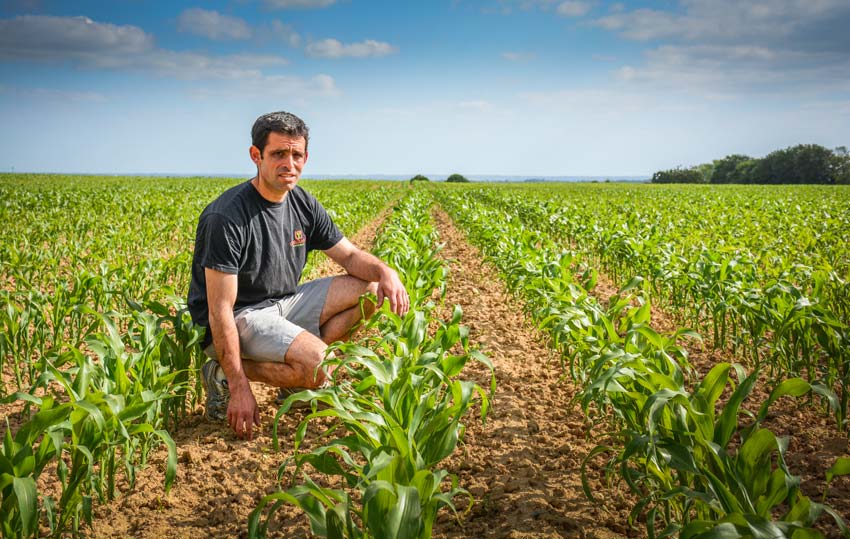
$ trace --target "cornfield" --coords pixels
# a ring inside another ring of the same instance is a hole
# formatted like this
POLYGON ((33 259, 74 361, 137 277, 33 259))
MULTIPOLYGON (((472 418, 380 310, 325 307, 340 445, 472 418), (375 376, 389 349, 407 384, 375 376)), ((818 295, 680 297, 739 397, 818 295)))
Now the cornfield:
MULTIPOLYGON (((777 400, 791 398, 823 415, 845 437, 850 427, 850 191, 826 186, 488 185, 436 185, 317 181, 301 183, 323 203, 342 231, 351 235, 387 208, 391 210, 376 236, 374 252, 399 272, 411 296, 411 311, 401 318, 383 308, 365 323, 357 340, 332 346, 326 360, 336 375, 333 387, 294 395, 281 405, 274 426, 274 452, 290 446, 293 452, 281 460, 275 491, 258 499, 245 527, 251 537, 266 537, 284 504, 303 510, 313 535, 329 537, 432 537, 438 513, 448 511, 462 519, 475 499, 444 462, 462 445, 471 412, 484 422, 499 393, 494 361, 476 347, 460 306, 443 305, 451 277, 430 217, 433 206, 442 207, 496 268, 530 321, 545 334, 563 375, 579 385, 581 411, 595 427, 596 447, 584 457, 586 496, 595 499, 586 476, 600 472, 635 496, 629 524, 649 537, 821 537, 823 521, 847 537, 846 516, 804 492, 788 464, 789 441, 764 424, 777 400), (736 358, 700 371, 690 362, 688 348, 696 342, 736 358), (297 400, 312 406, 293 433, 278 432, 277 424, 297 400), (664 309, 678 326, 665 333, 653 326, 653 309, 664 309), (473 363, 489 372, 489 383, 479 384, 464 376, 473 363), (601 280, 616 283, 617 294, 601 299, 598 287, 601 280), (767 400, 754 404, 749 400, 758 384, 767 385, 767 400)), ((121 495, 115 484, 125 480, 131 490, 156 450, 167 453, 163 487, 166 492, 176 479, 179 448, 173 435, 203 400, 199 376, 203 330, 193 325, 185 306, 196 219, 205 204, 238 180, 0 175, 0 275, 0 394, 5 417, 0 482, 3 537, 87 535, 97 508, 121 495)), ((850 458, 844 456, 823 470, 828 482, 850 473, 850 458)))

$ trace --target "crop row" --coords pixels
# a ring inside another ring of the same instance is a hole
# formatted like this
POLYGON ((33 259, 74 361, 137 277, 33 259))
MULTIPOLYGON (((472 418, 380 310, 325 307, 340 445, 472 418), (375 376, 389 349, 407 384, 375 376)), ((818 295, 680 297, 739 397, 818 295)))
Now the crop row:
POLYGON ((468 330, 460 324, 461 310, 456 305, 450 320, 440 320, 434 299, 443 300, 446 288, 447 264, 438 257, 437 236, 429 221, 430 198, 417 192, 400 202, 379 235, 375 253, 398 271, 411 297, 411 310, 401 317, 384 307, 363 327, 365 336, 357 342, 332 345, 323 367, 333 371, 334 386, 291 396, 281 407, 277 419, 296 401, 312 401, 313 410, 295 430, 295 456, 281 466, 280 476, 285 474, 289 465, 294 463, 293 486, 265 498, 250 517, 249 536, 263 537, 269 518, 282 503, 292 503, 307 513, 314 535, 335 538, 429 538, 438 511, 445 506, 455 511, 454 497, 471 495, 457 485, 457 478, 439 467, 440 462, 453 452, 464 433, 463 418, 474 404, 480 406, 481 420, 485 418, 495 383, 493 368, 486 356, 469 347, 468 330), (473 382, 459 379, 460 372, 469 361, 481 362, 492 371, 489 392, 473 382), (318 437, 315 449, 299 452, 309 425, 322 417, 334 420, 318 437), (308 464, 323 477, 318 481, 304 470, 308 464), (345 485, 345 489, 320 486, 334 481, 345 485))
MULTIPOLYGON (((741 407, 758 377, 758 369, 748 373, 740 364, 718 363, 702 378, 689 366, 687 350, 679 344, 680 339, 699 337, 684 328, 671 335, 658 334, 650 325, 650 305, 634 280, 604 307, 589 293, 596 281, 596 272, 578 253, 525 227, 518 214, 483 202, 479 192, 459 191, 439 193, 438 200, 500 271, 510 289, 522 297, 528 314, 549 334, 571 376, 582 386, 579 396, 585 413, 611 433, 585 459, 605 458, 608 478, 619 477, 636 496, 630 519, 644 518, 648 536, 713 537, 821 537, 813 525, 823 512, 831 514, 844 534, 848 533, 841 518, 828 507, 802 494, 799 478, 791 474, 784 461, 788 442, 760 425, 772 403, 781 396, 819 395, 834 406, 837 400, 828 388, 795 377, 778 384, 756 414, 741 407)), ((826 474, 829 478, 850 472, 850 459, 839 459, 826 474)))
MULTIPOLYGON (((17 411, 14 425, 6 421, 0 458, 2 537, 61 536, 77 532, 83 522, 90 522, 94 504, 108 501, 116 495, 116 479, 121 474, 133 488, 137 468, 144 466, 151 451, 163 442, 168 448, 165 486, 168 490, 176 473, 176 448, 168 432, 196 401, 201 387, 196 372, 203 358, 197 344, 203 332, 191 323, 182 293, 186 289, 196 219, 201 209, 216 193, 235 182, 139 178, 133 182, 126 178, 4 177, 0 177, 0 224, 5 228, 0 244, 0 272, 5 286, 0 290, 0 406, 17 411)), ((399 191, 367 183, 358 191, 332 192, 329 184, 320 184, 337 214, 335 218, 343 230, 353 230, 375 214, 399 191)))
POLYGON ((675 187, 642 186, 628 187, 576 186, 541 189, 479 190, 475 194, 493 206, 509 207, 528 229, 584 254, 614 280, 624 283, 640 275, 645 294, 678 315, 681 322, 713 337, 713 345, 747 357, 755 369, 764 366, 776 383, 787 376, 804 376, 810 383, 820 382, 836 390, 841 404, 835 408, 836 421, 845 428, 850 406, 850 243, 850 201, 841 190, 829 199, 819 186, 810 191, 768 193, 753 187, 733 191, 716 187, 685 190, 675 187))

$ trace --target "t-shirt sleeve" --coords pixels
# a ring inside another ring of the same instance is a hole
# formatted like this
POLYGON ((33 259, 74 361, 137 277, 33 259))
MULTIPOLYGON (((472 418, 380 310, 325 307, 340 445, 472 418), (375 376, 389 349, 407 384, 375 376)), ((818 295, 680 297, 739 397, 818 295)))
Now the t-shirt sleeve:
POLYGON ((243 242, 243 236, 237 226, 223 215, 215 213, 208 214, 201 224, 202 232, 204 239, 205 250, 200 259, 200 263, 203 267, 230 274, 238 274, 243 242))
POLYGON ((339 242, 344 236, 341 231, 337 228, 332 219, 318 200, 312 197, 313 230, 309 236, 308 250, 323 250, 331 248, 339 242))

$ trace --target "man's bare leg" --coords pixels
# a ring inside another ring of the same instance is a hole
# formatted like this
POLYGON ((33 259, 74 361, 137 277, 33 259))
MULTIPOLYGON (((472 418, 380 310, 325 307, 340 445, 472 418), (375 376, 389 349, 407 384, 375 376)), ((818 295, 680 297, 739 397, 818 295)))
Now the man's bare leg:
POLYGON ((316 368, 324 358, 327 345, 321 339, 304 330, 297 335, 290 345, 285 356, 285 362, 259 361, 242 358, 242 364, 247 377, 252 381, 256 381, 277 387, 317 388, 325 381, 325 374, 316 368))
POLYGON ((360 298, 365 293, 376 293, 377 283, 367 282, 349 275, 335 277, 331 283, 320 318, 321 339, 306 331, 299 333, 291 344, 285 356, 285 362, 256 361, 243 358, 243 367, 248 378, 253 381, 258 381, 277 387, 317 388, 324 382, 326 377, 324 373, 315 369, 324 358, 327 345, 338 340, 348 340, 351 336, 351 329, 364 317, 370 317, 376 308, 372 302, 366 300, 361 311, 360 298))
MULTIPOLYGON (((377 294, 377 283, 365 281, 349 275, 342 275, 334 278, 329 288, 319 322, 323 341, 330 343, 340 339, 329 339, 325 337, 325 325, 331 322, 338 316, 343 315, 333 326, 346 322, 348 326, 343 332, 350 330, 361 318, 360 311, 360 297, 367 293, 377 294)), ((374 311, 374 305, 367 300, 363 305, 365 317, 369 317, 374 311)), ((340 333, 337 329, 334 333, 340 333)))

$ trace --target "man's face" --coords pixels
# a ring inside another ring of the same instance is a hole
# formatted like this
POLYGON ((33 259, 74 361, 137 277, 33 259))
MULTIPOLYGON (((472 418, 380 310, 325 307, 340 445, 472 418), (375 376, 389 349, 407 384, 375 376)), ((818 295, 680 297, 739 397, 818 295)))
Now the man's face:
POLYGON ((257 165, 259 187, 261 194, 267 193, 274 198, 282 197, 296 186, 300 178, 303 167, 307 160, 306 142, 303 136, 294 137, 272 131, 268 136, 267 144, 261 154, 256 146, 251 147, 250 156, 257 165))

